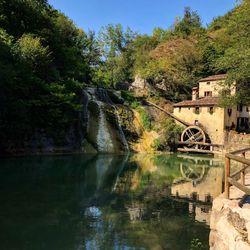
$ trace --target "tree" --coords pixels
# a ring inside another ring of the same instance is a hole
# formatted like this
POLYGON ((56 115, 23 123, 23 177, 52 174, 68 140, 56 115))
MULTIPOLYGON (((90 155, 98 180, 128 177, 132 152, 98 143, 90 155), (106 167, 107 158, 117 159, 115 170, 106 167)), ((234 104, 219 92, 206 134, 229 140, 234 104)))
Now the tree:
POLYGON ((64 15, 49 5, 46 0, 0 0, 0 73, 1 77, 0 86, 1 90, 0 95, 0 151, 4 151, 11 147, 16 148, 22 148, 25 140, 29 140, 34 134, 37 129, 43 129, 47 135, 57 141, 59 145, 64 143, 65 134, 74 124, 78 117, 78 112, 80 109, 80 100, 83 86, 83 82, 89 83, 92 79, 92 68, 97 62, 98 54, 96 50, 97 46, 93 35, 87 34, 82 30, 76 27, 72 21, 64 15))
MULTIPOLYGON (((250 14, 250 0, 244 0, 230 15, 222 33, 219 36, 219 42, 223 41, 223 47, 225 48, 224 55, 217 60, 216 63, 217 70, 227 72, 228 74, 228 78, 226 84, 230 86, 236 79, 238 89, 237 94, 233 100, 236 103, 241 103, 248 104, 250 101, 250 74, 249 70, 250 66, 250 31, 249 27, 250 19, 249 12, 250 14)), ((233 99, 230 99, 231 104, 233 99)))
POLYGON ((197 45, 197 40, 194 38, 185 39, 181 38, 176 38, 178 39, 173 39, 159 45, 155 49, 150 52, 150 60, 141 71, 141 75, 145 78, 151 82, 156 83, 164 84, 169 98, 180 99, 182 95, 186 95, 182 97, 187 99, 187 95, 191 92, 191 88, 195 85, 198 79, 201 66, 201 54, 199 49, 197 45))
POLYGON ((175 24, 174 27, 174 33, 182 37, 186 37, 202 29, 201 20, 197 12, 191 10, 190 7, 185 7, 184 11, 184 15, 182 19, 177 19, 175 24))
POLYGON ((99 35, 99 42, 102 53, 103 59, 103 63, 98 72, 103 71, 102 75, 106 74, 106 77, 103 77, 107 80, 106 84, 113 86, 115 83, 125 81, 131 78, 130 70, 133 64, 132 59, 132 49, 133 49, 131 45, 134 39, 136 34, 129 28, 124 31, 121 25, 117 24, 118 25, 109 25, 103 28, 102 29, 99 35))

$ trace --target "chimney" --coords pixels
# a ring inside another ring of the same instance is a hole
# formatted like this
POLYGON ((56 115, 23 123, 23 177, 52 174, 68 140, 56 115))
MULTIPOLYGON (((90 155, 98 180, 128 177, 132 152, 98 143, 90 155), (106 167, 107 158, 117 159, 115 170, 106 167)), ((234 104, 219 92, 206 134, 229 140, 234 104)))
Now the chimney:
POLYGON ((197 100, 198 98, 198 87, 194 87, 193 89, 192 87, 192 100, 197 100))

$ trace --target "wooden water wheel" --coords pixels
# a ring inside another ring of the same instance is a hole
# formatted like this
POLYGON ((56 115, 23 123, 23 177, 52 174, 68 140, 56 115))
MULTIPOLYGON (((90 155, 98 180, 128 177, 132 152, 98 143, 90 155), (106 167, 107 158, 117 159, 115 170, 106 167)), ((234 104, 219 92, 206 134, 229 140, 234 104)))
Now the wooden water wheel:
POLYGON ((181 142, 185 142, 186 143, 190 142, 190 144, 185 144, 184 148, 190 148, 197 149, 201 148, 201 146, 196 144, 193 144, 193 142, 204 143, 206 143, 206 135, 202 129, 200 127, 196 126, 188 126, 183 132, 181 136, 181 142))

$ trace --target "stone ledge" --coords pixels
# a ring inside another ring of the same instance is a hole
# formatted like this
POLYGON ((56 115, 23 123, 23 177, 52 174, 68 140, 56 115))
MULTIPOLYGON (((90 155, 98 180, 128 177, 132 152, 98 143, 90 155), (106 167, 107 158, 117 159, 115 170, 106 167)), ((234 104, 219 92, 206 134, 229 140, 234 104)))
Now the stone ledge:
MULTIPOLYGON (((241 207, 239 206, 239 202, 245 194, 236 188, 232 186, 230 189, 230 199, 225 199, 223 194, 218 197, 213 201, 213 205, 212 210, 210 221, 210 228, 211 228, 209 240, 210 250, 250 250, 250 204, 245 204, 241 207)), ((246 184, 250 183, 250 175, 248 175, 246 179, 247 180, 246 184)))

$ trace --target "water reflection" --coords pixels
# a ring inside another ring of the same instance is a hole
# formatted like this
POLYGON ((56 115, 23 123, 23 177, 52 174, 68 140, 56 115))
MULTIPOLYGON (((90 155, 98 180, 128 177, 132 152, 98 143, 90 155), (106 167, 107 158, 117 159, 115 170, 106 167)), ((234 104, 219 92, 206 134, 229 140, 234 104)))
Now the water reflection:
POLYGON ((138 155, 95 155, 44 157, 37 157, 1 160, 0 175, 0 231, 0 248, 8 250, 61 249, 157 249, 190 249, 190 243, 193 238, 199 238, 208 249, 209 217, 212 199, 221 193, 222 187, 223 168, 220 160, 204 157, 192 157, 184 155, 138 155))

